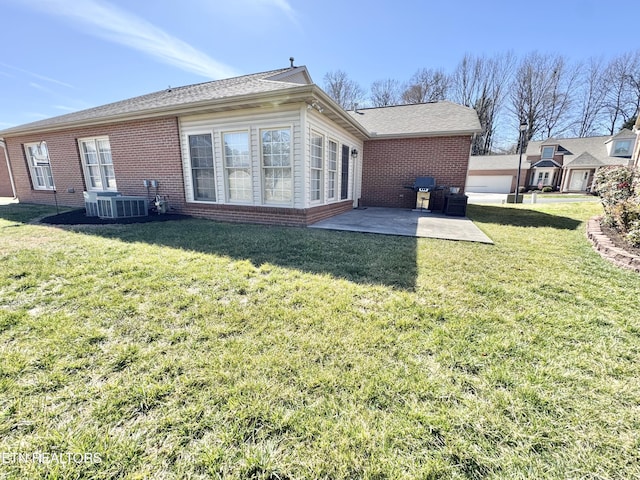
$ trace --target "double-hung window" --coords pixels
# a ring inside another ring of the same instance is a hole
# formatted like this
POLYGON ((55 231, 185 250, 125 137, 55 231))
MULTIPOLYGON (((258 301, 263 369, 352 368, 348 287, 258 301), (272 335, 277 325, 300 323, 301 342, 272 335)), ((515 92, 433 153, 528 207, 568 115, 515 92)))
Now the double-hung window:
POLYGON ((98 137, 96 138, 87 138, 78 140, 85 174, 87 189, 100 191, 109 190, 114 191, 117 189, 110 145, 108 137, 98 137))
POLYGON ((287 203, 291 202, 292 196, 292 170, 291 147, 291 132, 289 128, 282 128, 278 129, 261 130, 262 169, 263 167, 263 198, 265 203, 287 203))
POLYGON ((32 180, 33 188, 37 190, 53 190, 55 189, 47 146, 46 142, 43 141, 38 143, 30 143, 24 145, 32 180))
POLYGON ((193 196, 194 200, 216 202, 216 196, 214 162, 212 138, 211 134, 203 134, 189 135, 189 151, 191 167, 193 188, 193 196))
POLYGON ((312 201, 321 201, 323 194, 323 164, 324 136, 312 132, 311 137, 310 166, 311 174, 310 196, 312 201))
POLYGON ((338 143, 331 140, 329 140, 328 145, 327 170, 327 196, 328 200, 335 200, 336 196, 337 163, 338 153, 338 143))
POLYGON ((227 197, 230 202, 251 202, 253 197, 250 159, 249 136, 248 132, 232 132, 223 134, 224 158, 225 173, 227 188, 227 197))

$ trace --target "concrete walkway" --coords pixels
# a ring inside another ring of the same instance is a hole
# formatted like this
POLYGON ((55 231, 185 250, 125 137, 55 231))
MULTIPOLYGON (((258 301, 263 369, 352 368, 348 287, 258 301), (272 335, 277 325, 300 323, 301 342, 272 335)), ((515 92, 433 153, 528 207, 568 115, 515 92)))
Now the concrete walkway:
POLYGON ((313 228, 383 234, 465 241, 493 244, 492 240, 483 233, 472 221, 465 217, 446 216, 438 213, 429 213, 397 208, 369 207, 365 209, 355 209, 309 226, 313 228))

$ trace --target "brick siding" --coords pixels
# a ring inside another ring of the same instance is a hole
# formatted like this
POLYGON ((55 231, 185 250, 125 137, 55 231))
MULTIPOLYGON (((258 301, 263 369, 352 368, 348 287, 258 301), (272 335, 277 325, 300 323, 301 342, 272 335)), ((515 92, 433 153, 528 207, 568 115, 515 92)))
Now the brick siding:
MULTIPOLYGON (((143 184, 144 179, 158 179, 160 194, 169 196, 170 203, 178 211, 183 209, 185 203, 177 119, 170 118, 125 122, 109 125, 78 128, 64 131, 25 135, 6 139, 13 170, 18 197, 22 203, 54 204, 53 192, 33 189, 23 144, 46 140, 49 152, 52 172, 57 192, 57 200, 60 205, 80 207, 84 205, 83 192, 86 188, 77 139, 88 137, 109 136, 118 191, 125 195, 147 196, 147 191, 143 184)), ((154 194, 155 190, 151 189, 150 194, 154 194)))
POLYGON ((8 170, 5 156, 4 149, 0 147, 0 197, 13 197, 13 193, 8 170))
POLYGON ((434 176, 438 186, 459 187, 463 192, 465 184, 470 152, 471 136, 450 136, 448 137, 429 137, 406 139, 386 139, 365 141, 364 146, 361 206, 372 206, 414 208, 416 200, 416 193, 404 187, 412 185, 418 176, 434 176))

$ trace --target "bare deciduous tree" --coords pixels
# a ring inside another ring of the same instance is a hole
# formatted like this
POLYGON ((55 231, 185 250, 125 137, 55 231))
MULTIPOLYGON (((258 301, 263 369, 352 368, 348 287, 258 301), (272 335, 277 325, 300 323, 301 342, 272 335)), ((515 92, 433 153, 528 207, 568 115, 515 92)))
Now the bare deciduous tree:
POLYGON ((370 100, 374 107, 381 107, 400 104, 401 99, 400 82, 394 79, 387 79, 383 80, 379 80, 372 83, 370 100))
POLYGON ((488 154, 492 151, 497 118, 504 101, 515 61, 515 58, 511 52, 491 58, 475 57, 467 54, 457 66, 451 78, 451 96, 452 100, 464 105, 474 108, 477 112, 483 132, 475 137, 472 146, 472 154, 477 155, 488 154))
POLYGON ((348 110, 355 108, 356 105, 363 102, 365 95, 364 91, 358 83, 348 78, 348 75, 343 71, 338 70, 327 73, 324 77, 324 88, 327 94, 333 98, 341 107, 348 110))
POLYGON ((636 75, 640 76, 639 72, 640 66, 640 60, 638 50, 634 53, 626 53, 611 60, 606 69, 605 78, 607 85, 607 95, 605 106, 608 133, 612 135, 619 129, 621 125, 636 113, 639 101, 633 94, 637 92, 636 83, 639 79, 636 75))
POLYGON ((606 89, 607 88, 604 76, 604 67, 601 59, 590 58, 587 65, 582 67, 581 81, 578 87, 576 117, 572 132, 579 137, 584 137, 596 135, 602 119, 603 110, 605 105, 606 89))
POLYGON ((442 100, 446 99, 449 86, 449 77, 441 70, 436 70, 423 68, 419 70, 413 75, 408 83, 405 87, 402 96, 403 103, 410 104, 422 103, 442 100))
POLYGON ((564 132, 569 125, 564 123, 572 103, 572 88, 575 83, 577 76, 575 69, 568 66, 565 58, 558 55, 554 56, 544 55, 534 52, 524 57, 518 66, 510 92, 512 113, 520 123, 524 122, 528 125, 522 140, 525 148, 529 141, 536 136, 545 138, 564 132))

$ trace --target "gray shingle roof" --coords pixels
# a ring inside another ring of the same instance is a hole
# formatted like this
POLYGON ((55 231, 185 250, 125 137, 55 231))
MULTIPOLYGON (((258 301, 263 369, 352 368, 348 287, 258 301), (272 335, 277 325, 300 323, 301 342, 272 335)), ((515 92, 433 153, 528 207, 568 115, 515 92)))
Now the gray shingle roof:
POLYGON ((54 117, 7 129, 0 131, 0 136, 27 130, 53 128, 85 121, 88 122, 131 114, 132 115, 175 107, 181 107, 205 101, 222 100, 238 96, 264 93, 293 88, 301 85, 299 72, 306 71, 306 67, 294 67, 275 70, 226 79, 167 89, 152 93, 80 111, 54 117), (295 75, 292 82, 286 81, 286 73, 290 71, 295 75), (276 77, 272 81, 269 77, 276 77))
POLYGON ((446 101, 440 102, 361 109, 347 112, 370 132, 372 138, 390 136, 416 136, 425 135, 430 136, 441 135, 479 133, 481 129, 477 114, 474 109, 446 101))
POLYGON ((617 157, 609 156, 607 150, 607 143, 614 139, 634 139, 635 135, 627 129, 624 129, 614 136, 602 136, 579 138, 554 138, 543 141, 533 141, 529 142, 526 152, 527 156, 539 156, 541 152, 541 145, 559 145, 558 152, 564 153, 564 165, 571 167, 598 167, 606 165, 627 165, 630 159, 626 157, 617 157))

